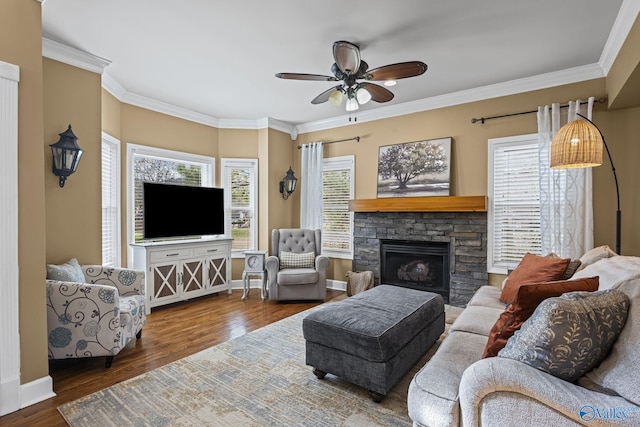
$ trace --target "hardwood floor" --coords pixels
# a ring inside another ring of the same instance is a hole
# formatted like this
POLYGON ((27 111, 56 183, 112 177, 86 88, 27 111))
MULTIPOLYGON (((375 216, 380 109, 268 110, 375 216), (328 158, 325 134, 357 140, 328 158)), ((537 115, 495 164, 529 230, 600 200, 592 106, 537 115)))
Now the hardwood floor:
MULTIPOLYGON (((269 301, 262 302, 258 289, 252 289, 248 301, 241 301, 242 290, 234 290, 232 294, 217 294, 154 309, 147 319, 141 340, 131 343, 116 356, 110 369, 104 369, 105 357, 50 361, 50 374, 53 379, 55 397, 7 415, 0 417, 0 426, 42 426, 50 427, 67 425, 56 409, 61 405, 164 365, 300 312, 319 304, 321 302, 280 303, 269 301)), ((344 293, 328 289, 326 301, 344 293)))

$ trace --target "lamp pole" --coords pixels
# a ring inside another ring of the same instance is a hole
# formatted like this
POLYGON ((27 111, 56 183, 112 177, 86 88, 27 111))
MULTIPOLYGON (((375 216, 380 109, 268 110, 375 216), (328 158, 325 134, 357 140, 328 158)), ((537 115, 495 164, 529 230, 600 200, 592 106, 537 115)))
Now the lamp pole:
POLYGON ((592 121, 580 113, 575 113, 593 125, 598 131, 603 141, 604 146, 609 160, 614 178, 616 190, 617 201, 616 224, 616 253, 620 255, 621 253, 621 219, 620 198, 618 182, 617 176, 614 164, 611 157, 609 149, 604 136, 597 125, 592 121))

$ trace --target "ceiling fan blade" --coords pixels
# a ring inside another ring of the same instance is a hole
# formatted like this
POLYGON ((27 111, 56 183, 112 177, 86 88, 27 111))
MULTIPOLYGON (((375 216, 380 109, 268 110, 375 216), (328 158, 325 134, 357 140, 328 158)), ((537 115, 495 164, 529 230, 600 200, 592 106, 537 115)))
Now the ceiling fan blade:
POLYGON ((335 62, 341 71, 346 74, 353 74, 357 73, 360 67, 360 63, 361 61, 359 47, 352 43, 345 41, 338 41, 333 43, 333 54, 335 62))
POLYGON ((411 62, 406 62, 388 65, 369 70, 367 73, 367 80, 396 80, 411 77, 418 76, 424 73, 428 68, 425 63, 418 61, 409 61, 411 62))
POLYGON ((293 73, 276 73, 275 76, 282 79, 304 80, 321 81, 338 81, 337 77, 331 76, 319 75, 315 74, 293 73))
POLYGON ((382 103, 390 101, 394 98, 394 94, 387 89, 379 85, 371 83, 363 82, 358 84, 358 88, 362 88, 367 90, 371 95, 371 99, 377 102, 382 103))
POLYGON ((334 87, 333 87, 323 92, 314 98, 311 102, 313 104, 320 104, 328 101, 331 94, 335 91, 342 87, 339 85, 334 87))

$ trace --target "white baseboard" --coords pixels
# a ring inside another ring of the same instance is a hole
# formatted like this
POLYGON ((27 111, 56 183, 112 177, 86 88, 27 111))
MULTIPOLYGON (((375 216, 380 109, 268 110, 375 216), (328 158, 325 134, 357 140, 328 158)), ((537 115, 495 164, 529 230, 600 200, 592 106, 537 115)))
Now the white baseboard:
MULTIPOLYGON (((327 288, 335 290, 346 291, 346 281, 341 281, 329 279, 327 281, 327 288)), ((250 279, 250 289, 260 289, 262 285, 261 279, 250 279)), ((232 289, 243 289, 243 284, 242 280, 232 280, 231 285, 232 289)))
POLYGON ((53 382, 52 377, 47 376, 20 386, 20 409, 24 408, 31 405, 56 396, 56 395, 53 391, 53 382))
POLYGON ((330 279, 328 279, 327 282, 327 288, 335 290, 346 291, 346 287, 347 283, 346 281, 342 281, 330 279))
POLYGON ((28 383, 20 385, 19 378, 2 384, 0 392, 2 398, 0 402, 0 415, 5 415, 18 410, 42 401, 57 396, 53 391, 53 382, 51 376, 47 376, 28 383))

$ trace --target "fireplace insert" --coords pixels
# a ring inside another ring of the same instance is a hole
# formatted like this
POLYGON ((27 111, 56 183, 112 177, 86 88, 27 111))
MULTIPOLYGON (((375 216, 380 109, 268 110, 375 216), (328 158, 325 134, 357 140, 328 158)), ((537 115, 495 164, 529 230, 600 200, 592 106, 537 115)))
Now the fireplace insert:
POLYGON ((449 281, 450 277, 449 248, 449 243, 443 242, 399 240, 380 240, 380 283, 405 287, 437 293, 443 297, 445 303, 449 303, 449 281))

